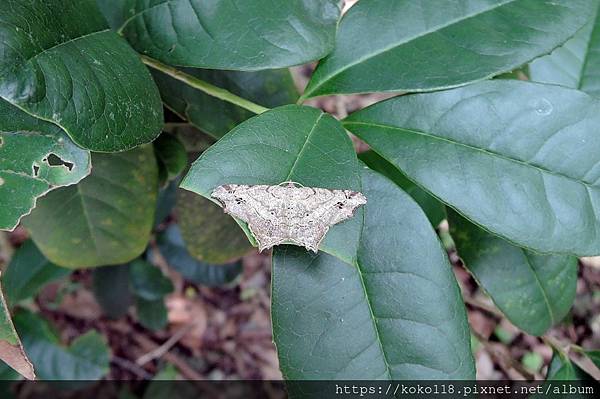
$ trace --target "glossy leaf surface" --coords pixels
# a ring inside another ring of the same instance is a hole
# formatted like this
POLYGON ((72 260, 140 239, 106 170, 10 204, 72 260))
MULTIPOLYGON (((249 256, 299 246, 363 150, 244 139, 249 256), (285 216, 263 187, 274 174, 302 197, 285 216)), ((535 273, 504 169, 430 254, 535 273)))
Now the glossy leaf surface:
POLYGON ((5 0, 0 3, 0 65, 0 97, 38 117, 55 123, 64 129, 74 142, 85 148, 96 151, 122 151, 150 141, 158 135, 162 126, 162 110, 159 93, 148 71, 125 40, 109 29, 93 0, 82 0, 75 2, 67 2, 60 0, 5 0))
POLYGON ((534 60, 529 67, 531 80, 543 83, 557 84, 581 90, 597 98, 600 97, 600 74, 598 70, 600 66, 600 1, 594 0, 594 8, 591 21, 573 37, 562 46, 553 51, 550 55, 534 60))
POLYGON ((498 307, 514 325, 532 335, 542 335, 550 328, 560 322, 570 309, 575 297, 577 281, 577 258, 567 255, 542 255, 517 247, 498 237, 488 233, 464 219, 453 211, 449 211, 450 230, 457 247, 458 254, 464 261, 465 265, 483 289, 487 292, 498 307))
POLYGON ((599 102, 582 92, 560 87, 517 81, 497 80, 443 92, 396 97, 353 114, 344 121, 345 127, 364 140, 378 153, 397 167, 412 180, 477 224, 521 246, 543 252, 571 253, 582 256, 600 254, 600 137, 597 130, 600 123, 599 102))
POLYGON ((273 258, 273 304, 272 313, 274 336, 284 377, 291 380, 322 379, 469 379, 474 378, 474 366, 469 347, 469 333, 464 306, 445 253, 425 215, 411 198, 389 180, 365 168, 362 174, 363 193, 369 198, 364 213, 364 225, 355 263, 350 264, 323 252, 316 255, 292 246, 276 248, 273 258))
POLYGON ((444 205, 435 198, 415 184, 405 176, 395 167, 375 152, 370 150, 359 154, 359 159, 366 164, 369 168, 382 174, 391 180, 414 199, 426 214, 431 223, 434 228, 438 226, 446 217, 446 213, 444 205))
POLYGON ((197 0, 143 1, 126 0, 115 2, 126 11, 125 21, 119 30, 136 50, 166 63, 212 69, 245 70, 273 69, 306 63, 324 57, 332 49, 340 9, 336 0, 298 0, 273 3, 269 0, 240 1, 222 0, 213 1, 197 0))
MULTIPOLYGON (((360 179, 358 173, 358 163, 351 141, 339 122, 330 116, 314 108, 291 105, 277 108, 250 119, 239 125, 201 155, 194 163, 180 186, 210 199, 210 195, 217 186, 225 184, 263 184, 274 185, 291 180, 309 187, 360 190, 360 179)), ((361 212, 360 207, 354 217, 331 228, 321 245, 321 249, 341 258, 351 260, 356 254, 361 222, 361 212)))
POLYGON ((307 97, 330 94, 393 91, 429 91, 458 86, 510 71, 539 56, 547 54, 573 36, 587 21, 592 10, 592 0, 564 0, 554 1, 522 0, 361 0, 344 15, 340 24, 334 51, 320 63, 303 95, 307 97))

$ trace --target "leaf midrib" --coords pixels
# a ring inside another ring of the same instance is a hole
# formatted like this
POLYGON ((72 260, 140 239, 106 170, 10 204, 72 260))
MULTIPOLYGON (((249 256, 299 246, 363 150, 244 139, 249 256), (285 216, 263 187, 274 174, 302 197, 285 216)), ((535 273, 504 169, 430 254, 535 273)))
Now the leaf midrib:
POLYGON ((391 45, 361 57, 328 75, 322 78, 320 83, 304 93, 301 98, 306 98, 316 91, 327 82, 349 69, 372 58, 376 57, 393 50, 405 44, 446 28, 464 21, 495 10, 508 4, 515 2, 520 0, 508 0, 477 12, 471 13, 435 26, 410 37, 404 38, 403 41, 395 42, 391 45))
MULTIPOLYGON (((493 157, 532 168, 539 172, 564 178, 582 185, 589 189, 598 189, 598 186, 586 182, 577 178, 544 168, 519 159, 514 158, 495 152, 483 148, 477 147, 464 143, 447 138, 412 129, 369 122, 349 121, 344 121, 341 123, 345 126, 350 125, 357 125, 368 126, 385 129, 398 130, 407 133, 425 137, 434 140, 446 142, 451 144, 469 149, 469 150, 483 153, 491 157, 493 157)), ((361 138, 362 138, 360 133, 354 133, 361 138)), ((367 140, 364 139, 369 144, 367 140)))
POLYGON ((556 322, 556 317, 552 308, 544 287, 541 282, 538 276, 536 269, 534 268, 528 255, 524 250, 523 252, 526 262, 525 262, 528 267, 532 273, 535 283, 539 288, 542 294, 543 299, 547 309, 550 317, 551 325, 552 327, 556 322))
POLYGON ((285 180, 287 182, 291 178, 294 173, 296 168, 299 161, 302 157, 308 146, 311 137, 317 129, 316 129, 319 123, 325 114, 323 111, 316 119, 307 136, 301 148, 298 153, 294 162, 285 180))

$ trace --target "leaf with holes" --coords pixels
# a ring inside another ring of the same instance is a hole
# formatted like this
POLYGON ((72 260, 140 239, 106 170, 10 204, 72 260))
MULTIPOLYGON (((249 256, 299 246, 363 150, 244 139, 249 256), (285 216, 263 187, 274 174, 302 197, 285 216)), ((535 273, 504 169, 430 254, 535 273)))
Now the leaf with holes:
MULTIPOLYGON (((277 108, 243 122, 206 151, 195 161, 182 183, 181 187, 216 202, 211 196, 214 189, 222 184, 257 184, 276 185, 282 182, 291 180, 306 186, 359 191, 360 179, 358 172, 358 162, 350 139, 340 124, 332 117, 314 108, 291 105, 277 108)), ((354 217, 332 227, 321 245, 321 250, 350 261, 355 257, 361 223, 362 212, 359 208, 354 217)), ((237 221, 242 225, 252 242, 254 241, 243 222, 237 221)))
POLYGON ((150 141, 159 134, 162 124, 162 108, 159 93, 149 73, 136 54, 121 37, 109 29, 93 0, 70 2, 59 0, 5 0, 0 3, 0 69, 0 97, 42 119, 53 122, 63 128, 76 144, 94 151, 122 151, 150 141))
MULTIPOLYGON (((299 0, 274 3, 270 0, 241 1, 237 0, 221 0, 208 2, 201 0, 174 0, 158 2, 143 2, 132 0, 125 0, 125 21, 119 30, 137 51, 168 63, 177 65, 216 69, 239 70, 273 69, 302 64, 324 57, 332 50, 340 10, 337 0, 299 0)), ((110 17, 114 22, 118 18, 110 17)))
POLYGON ((497 80, 443 92, 396 97, 355 113, 344 121, 344 126, 369 144, 371 148, 397 167, 412 180, 477 224, 521 246, 541 252, 571 253, 582 256, 600 254, 600 138, 597 127, 600 122, 600 115, 597 111, 600 102, 581 92, 561 87, 507 80, 497 80))
MULTIPOLYGON (((253 116, 251 112, 237 106, 212 97, 161 72, 153 71, 153 75, 158 86, 164 103, 182 118, 188 121, 201 130, 215 138, 219 138, 241 122, 253 116)), ((289 70, 272 70, 252 72, 224 71, 184 68, 183 71, 195 77, 229 91, 237 95, 267 107, 274 107, 287 104, 296 103, 298 95, 295 85, 289 70)))
POLYGON ((342 19, 333 52, 319 64, 306 89, 303 98, 330 94, 384 91, 429 91, 458 86, 510 71, 535 58, 548 53, 574 35, 587 21, 592 10, 592 0, 564 0, 552 1, 520 0, 450 0, 440 1, 418 0, 361 0, 348 11, 342 19))
POLYGON ((389 180, 364 167, 362 175, 362 188, 369 201, 365 206, 360 245, 351 264, 324 253, 313 255, 301 249, 288 246, 275 249, 273 257, 273 332, 282 371, 286 379, 299 380, 322 379, 474 379, 474 361, 469 348, 469 332, 464 305, 445 253, 425 215, 411 198, 389 180))
POLYGON ((570 309, 574 301, 577 282, 577 258, 567 255, 542 255, 518 247, 477 227, 453 211, 449 210, 448 217, 452 236, 456 244, 459 255, 480 286, 487 292, 498 307, 514 325, 532 335, 542 335, 550 328, 560 322, 570 309))
POLYGON ((35 207, 37 199, 57 187, 70 185, 78 182, 90 173, 90 152, 76 146, 59 127, 32 117, 0 98, 0 197, 2 201, 0 208, 0 230, 11 230, 15 228, 22 217, 30 212, 35 207))
POLYGON ((76 185, 55 190, 40 200, 37 207, 24 221, 25 227, 30 231, 32 238, 46 257, 58 265, 73 268, 91 267, 125 263, 139 256, 146 248, 154 221, 154 216, 158 187, 158 174, 156 162, 151 144, 127 152, 111 154, 94 153, 92 159, 93 169, 91 175, 76 185))
POLYGON ((594 8, 592 13, 593 17, 575 36, 549 55, 533 61, 529 67, 531 80, 543 83, 557 84, 581 90, 595 97, 600 97, 600 76, 597 71, 600 66, 600 1, 593 0, 594 8))

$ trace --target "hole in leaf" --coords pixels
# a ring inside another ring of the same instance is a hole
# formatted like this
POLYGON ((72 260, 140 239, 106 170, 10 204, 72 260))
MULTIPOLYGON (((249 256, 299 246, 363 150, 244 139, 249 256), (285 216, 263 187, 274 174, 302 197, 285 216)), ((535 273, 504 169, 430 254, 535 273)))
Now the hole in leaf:
POLYGON ((38 177, 40 168, 36 163, 35 165, 34 163, 33 168, 34 177, 38 177))
POLYGON ((49 166, 53 167, 58 166, 62 166, 66 167, 69 171, 72 171, 74 164, 70 162, 66 161, 65 161, 55 154, 54 153, 50 153, 43 161, 47 163, 49 166))

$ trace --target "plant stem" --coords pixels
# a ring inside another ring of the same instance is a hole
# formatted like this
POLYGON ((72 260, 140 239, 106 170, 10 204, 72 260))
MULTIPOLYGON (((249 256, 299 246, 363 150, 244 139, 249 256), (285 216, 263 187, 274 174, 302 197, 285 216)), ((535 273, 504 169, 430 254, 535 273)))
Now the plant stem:
POLYGON ((211 84, 163 63, 149 57, 142 55, 141 56, 143 63, 172 77, 196 89, 200 90, 209 95, 222 100, 233 104, 250 111, 256 114, 260 114, 270 109, 233 94, 229 91, 211 84))

